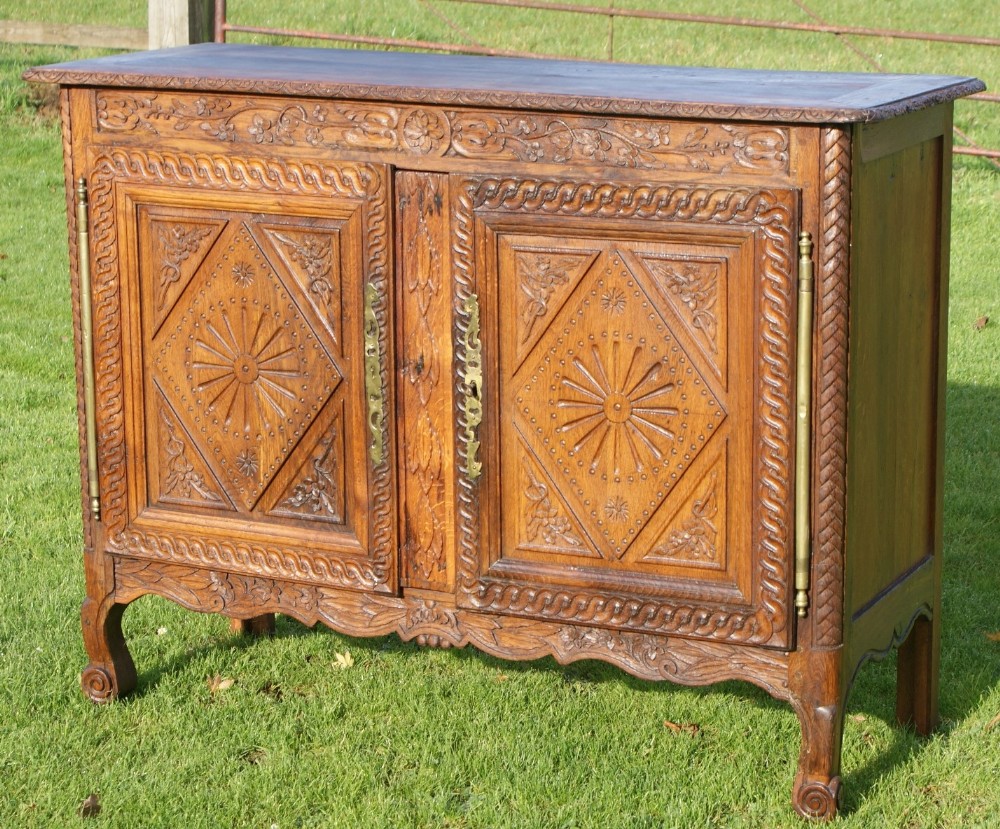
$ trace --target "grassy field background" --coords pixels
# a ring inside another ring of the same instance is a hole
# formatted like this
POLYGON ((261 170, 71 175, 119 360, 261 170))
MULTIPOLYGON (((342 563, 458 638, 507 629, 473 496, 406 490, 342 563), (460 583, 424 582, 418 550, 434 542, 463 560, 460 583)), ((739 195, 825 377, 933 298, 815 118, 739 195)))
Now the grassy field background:
MULTIPOLYGON (((392 638, 357 641, 280 618, 276 639, 250 644, 233 637, 222 618, 193 614, 156 598, 143 599, 125 614, 126 633, 140 673, 138 693, 129 700, 97 709, 77 689, 84 662, 77 611, 83 595, 72 356, 60 140, 52 112, 18 78, 26 66, 90 54, 78 50, 0 45, 0 607, 0 826, 6 827, 516 827, 794 827, 788 800, 799 743, 798 722, 789 707, 742 683, 695 689, 640 682, 599 663, 506 663, 475 653, 422 650, 392 638), (77 808, 93 792, 103 805, 97 818, 79 818, 77 808), (695 735, 664 727, 665 721, 698 725, 695 735)), ((996 827, 1000 816, 1000 385, 1000 171, 981 159, 955 159, 947 436, 942 729, 926 742, 893 725, 894 660, 864 667, 850 699, 844 744, 844 815, 837 822, 846 827, 996 827)), ((476 40, 508 48, 603 57, 607 23, 548 13, 488 11, 414 0, 285 4, 269 0, 230 0, 231 21, 415 38, 457 39, 427 5, 451 14, 476 40)), ((634 61, 844 70, 865 68, 835 37, 618 21, 615 56, 634 61)), ((984 7, 969 0, 884 3, 836 0, 812 4, 830 21, 1000 36, 1000 15, 977 21, 984 7)), ((855 41, 893 71, 933 71, 977 75, 1000 89, 1000 51, 868 39, 855 41)), ((142 4, 117 0, 36 0, 29 6, 0 0, 0 17, 143 26, 142 4)), ((683 3, 684 11, 805 20, 795 2, 711 2, 683 3)), ((956 122, 986 146, 1000 147, 1000 105, 960 102, 956 122)), ((667 5, 633 0, 634 7, 667 5)))

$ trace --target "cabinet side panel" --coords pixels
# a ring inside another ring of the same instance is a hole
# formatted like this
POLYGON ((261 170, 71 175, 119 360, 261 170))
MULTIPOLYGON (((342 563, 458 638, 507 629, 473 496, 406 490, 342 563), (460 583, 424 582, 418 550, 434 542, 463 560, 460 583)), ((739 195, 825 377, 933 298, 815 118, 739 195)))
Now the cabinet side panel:
POLYGON ((451 375, 452 363, 448 200, 446 176, 402 171, 396 176, 399 275, 399 317, 400 391, 399 396, 401 527, 404 584, 438 591, 451 589, 454 583, 454 534, 453 427, 451 375))
MULTIPOLYGON (((947 113, 940 113, 940 128, 933 137, 916 134, 917 142, 906 145, 906 123, 884 125, 878 134, 863 129, 857 143, 886 148, 886 154, 860 151, 862 162, 855 167, 855 196, 852 225, 851 338, 849 365, 849 449, 847 537, 848 606, 855 620, 905 580, 906 576, 937 552, 935 516, 939 487, 938 445, 939 397, 945 389, 937 382, 944 358, 940 345, 939 321, 943 312, 942 291, 946 278, 943 250, 947 252, 946 195, 941 182, 947 152, 947 113)), ((897 627, 907 620, 884 620, 897 627)))

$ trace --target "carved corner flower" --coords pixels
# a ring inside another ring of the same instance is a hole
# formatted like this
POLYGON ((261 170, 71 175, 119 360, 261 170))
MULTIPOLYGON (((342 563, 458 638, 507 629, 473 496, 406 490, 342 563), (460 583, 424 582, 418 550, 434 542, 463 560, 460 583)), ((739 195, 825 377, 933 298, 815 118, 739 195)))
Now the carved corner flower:
POLYGON ((411 149, 425 154, 430 151, 443 140, 445 133, 444 127, 439 117, 424 110, 415 110, 405 119, 403 130, 404 141, 411 149))

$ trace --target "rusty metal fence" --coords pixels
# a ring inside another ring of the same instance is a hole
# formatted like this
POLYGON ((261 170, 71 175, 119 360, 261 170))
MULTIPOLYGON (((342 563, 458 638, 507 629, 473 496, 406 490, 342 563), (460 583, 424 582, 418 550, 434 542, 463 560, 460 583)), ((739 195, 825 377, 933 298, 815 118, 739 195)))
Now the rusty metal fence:
MULTIPOLYGON (((615 23, 619 18, 692 24, 828 34, 836 38, 843 47, 850 50, 869 67, 877 71, 888 71, 877 58, 847 38, 885 38, 990 48, 1000 47, 1000 38, 955 34, 841 25, 829 23, 801 0, 791 0, 812 22, 799 22, 697 14, 645 9, 616 8, 615 0, 607 0, 607 5, 600 6, 545 0, 437 0, 442 3, 525 9, 606 18, 608 22, 604 60, 615 61, 615 23)), ((215 41, 225 43, 228 33, 243 33, 320 40, 375 47, 409 49, 494 56, 556 58, 567 60, 594 60, 552 54, 501 49, 484 44, 447 14, 426 0, 419 0, 421 5, 466 41, 462 43, 255 26, 230 23, 227 18, 227 0, 215 0, 215 41)), ((1000 169, 1000 150, 984 148, 956 126, 954 153, 982 157, 1000 169)), ((978 93, 968 99, 995 104, 1000 103, 1000 94, 978 93)))

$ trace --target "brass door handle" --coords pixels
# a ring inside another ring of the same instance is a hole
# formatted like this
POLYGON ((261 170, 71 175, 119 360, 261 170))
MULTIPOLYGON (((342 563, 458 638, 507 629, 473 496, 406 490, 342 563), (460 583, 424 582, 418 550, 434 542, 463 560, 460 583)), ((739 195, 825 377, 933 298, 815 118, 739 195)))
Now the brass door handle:
POLYGON ((77 248, 80 302, 81 356, 83 366, 88 492, 90 510, 95 519, 100 520, 100 497, 98 471, 96 413, 95 369, 93 351, 93 328, 89 236, 89 220, 88 197, 86 178, 81 176, 77 181, 76 192, 77 248))
POLYGON ((371 441, 369 449, 372 463, 376 466, 380 465, 384 459, 383 427, 384 421, 384 403, 382 391, 380 348, 380 327, 374 308, 378 298, 378 290, 369 282, 365 289, 364 316, 364 340, 365 386, 368 409, 368 425, 371 435, 371 441))
POLYGON ((483 408, 483 378, 481 354, 480 325, 480 314, 477 294, 472 294, 464 301, 464 310, 468 318, 468 323, 463 339, 464 351, 463 381, 465 389, 464 395, 466 452, 466 472, 471 481, 479 478, 482 472, 482 463, 478 456, 480 445, 478 438, 478 427, 482 420, 483 408))

